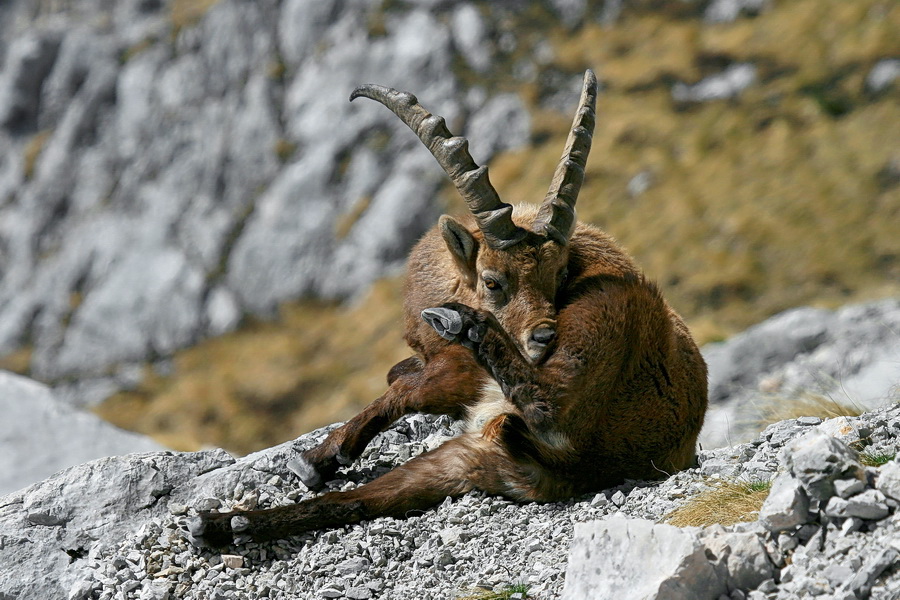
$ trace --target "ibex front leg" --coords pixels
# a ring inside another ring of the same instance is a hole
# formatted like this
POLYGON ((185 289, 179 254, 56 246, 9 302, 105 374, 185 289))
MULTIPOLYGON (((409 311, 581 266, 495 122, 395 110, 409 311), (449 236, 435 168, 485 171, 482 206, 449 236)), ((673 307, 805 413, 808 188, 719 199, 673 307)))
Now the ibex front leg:
POLYGON ((488 378, 487 374, 463 347, 449 345, 439 353, 425 361, 414 356, 393 366, 388 376, 389 388, 382 396, 371 403, 358 415, 334 431, 318 446, 304 453, 295 466, 304 484, 311 489, 320 489, 328 479, 333 477, 340 464, 348 464, 359 457, 370 441, 406 413, 421 412, 436 414, 447 414, 455 418, 464 417, 465 408, 478 400, 481 388, 488 378))

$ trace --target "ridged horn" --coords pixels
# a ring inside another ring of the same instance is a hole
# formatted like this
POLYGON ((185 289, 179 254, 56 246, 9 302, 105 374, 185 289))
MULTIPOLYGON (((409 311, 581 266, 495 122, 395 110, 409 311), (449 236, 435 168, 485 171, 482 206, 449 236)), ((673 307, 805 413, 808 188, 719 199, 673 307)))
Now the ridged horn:
POLYGON ((581 95, 572 126, 562 156, 554 174, 550 187, 535 220, 534 227, 536 231, 541 231, 562 245, 567 245, 575 220, 574 207, 583 182, 586 163, 591 146, 594 127, 597 91, 597 80, 592 70, 588 69, 585 73, 581 95))
POLYGON ((351 101, 359 97, 365 97, 383 104, 405 123, 420 139, 448 175, 472 212, 488 246, 495 249, 507 248, 521 241, 528 234, 525 230, 515 225, 512 220, 512 206, 501 201, 489 180, 487 167, 477 165, 469 154, 467 138, 451 135, 443 118, 432 114, 419 104, 417 98, 413 94, 373 84, 366 84, 355 89, 350 96, 351 101))

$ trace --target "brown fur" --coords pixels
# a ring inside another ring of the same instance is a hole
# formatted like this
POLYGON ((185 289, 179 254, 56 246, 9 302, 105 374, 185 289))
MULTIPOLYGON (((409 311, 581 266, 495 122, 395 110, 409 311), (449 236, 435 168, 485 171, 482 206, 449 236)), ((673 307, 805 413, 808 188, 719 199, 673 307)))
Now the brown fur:
POLYGON ((386 515, 398 517, 434 506, 446 498, 477 489, 523 501, 555 501, 616 485, 626 479, 656 479, 691 465, 707 402, 706 366, 684 323, 612 238, 594 227, 577 223, 566 245, 549 239, 536 227, 537 207, 517 206, 514 223, 529 233, 522 241, 503 250, 490 247, 472 217, 456 220, 446 217, 415 246, 409 258, 405 300, 405 339, 417 355, 398 364, 389 372, 387 392, 301 457, 306 485, 314 488, 333 476, 339 465, 357 459, 374 436, 408 412, 440 413, 471 420, 467 432, 352 491, 328 493, 286 508, 235 513, 204 513, 190 525, 193 535, 217 546, 231 542, 235 515, 247 518, 238 529, 259 541, 386 515), (452 340, 443 339, 421 316, 423 310, 442 306, 459 313, 466 327, 452 340), (550 343, 536 343, 533 336, 537 330, 556 332, 550 343), (488 279, 501 280, 505 289, 499 294, 488 289, 488 279))
MULTIPOLYGON (((351 492, 334 492, 288 507, 243 513, 251 522, 246 532, 257 539, 268 539, 385 515, 400 517, 476 488, 520 500, 547 501, 563 499, 620 483, 623 479, 654 479, 690 466, 706 406, 706 367, 683 322, 610 237, 592 227, 578 223, 567 249, 545 240, 511 251, 494 251, 479 243, 478 269, 496 271, 515 278, 517 292, 504 306, 492 308, 477 277, 461 272, 437 228, 425 235, 410 255, 406 300, 406 340, 419 355, 401 362, 389 372, 389 391, 303 457, 324 478, 331 477, 339 464, 357 458, 373 437, 407 412, 446 413, 458 419, 475 412, 495 379, 507 401, 502 413, 490 416, 480 430, 469 432, 351 492), (455 302, 481 309, 473 312, 490 325, 483 341, 475 351, 441 338, 419 315, 423 309, 455 302), (557 336, 546 354, 533 363, 521 347, 531 328, 550 322, 557 336), (569 278, 556 290, 557 270, 566 265, 569 278)), ((204 514, 202 536, 211 543, 224 544, 231 540, 230 520, 236 513, 204 514)), ((529 207, 518 207, 516 223, 525 227, 535 212, 529 207)), ((480 242, 479 229, 466 220, 470 233, 480 242)))

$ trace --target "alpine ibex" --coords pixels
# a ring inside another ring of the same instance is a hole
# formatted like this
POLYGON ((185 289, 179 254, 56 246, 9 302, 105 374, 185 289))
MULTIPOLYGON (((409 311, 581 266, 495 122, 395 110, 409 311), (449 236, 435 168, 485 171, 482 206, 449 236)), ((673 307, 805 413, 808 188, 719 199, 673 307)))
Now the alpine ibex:
POLYGON ((521 501, 555 501, 616 485, 626 478, 652 479, 690 466, 707 404, 706 366, 684 323, 614 240, 598 229, 575 221, 574 206, 582 183, 594 125, 597 84, 593 72, 587 71, 574 123, 548 193, 541 206, 512 206, 502 202, 488 179, 487 169, 476 165, 468 152, 466 139, 452 136, 441 117, 429 114, 411 94, 375 85, 363 85, 350 98, 366 97, 384 104, 418 135, 456 185, 472 214, 458 220, 446 215, 414 248, 409 259, 405 298, 405 339, 417 354, 390 369, 387 392, 301 457, 301 480, 314 490, 333 477, 338 467, 359 457, 368 443, 401 416, 412 411, 445 414, 468 421, 465 433, 352 491, 332 492, 288 506, 246 512, 202 513, 187 524, 193 537, 213 545, 229 544, 235 531, 261 541, 382 516, 400 517, 475 489, 521 501))

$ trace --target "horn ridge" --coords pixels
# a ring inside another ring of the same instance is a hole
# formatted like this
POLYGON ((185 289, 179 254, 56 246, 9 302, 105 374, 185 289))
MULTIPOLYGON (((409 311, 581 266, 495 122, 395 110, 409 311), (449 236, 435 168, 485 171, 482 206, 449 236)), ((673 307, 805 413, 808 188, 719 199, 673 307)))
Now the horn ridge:
POLYGON ((418 136, 450 178, 472 212, 488 246, 497 249, 506 248, 519 242, 526 237, 527 232, 512 222, 512 206, 501 201, 489 179, 486 166, 478 166, 469 152, 466 138, 454 135, 447 129, 444 118, 432 114, 419 104, 415 95, 375 84, 365 84, 355 89, 350 96, 351 101, 361 97, 372 99, 386 106, 418 136))
POLYGON ((597 89, 597 81, 592 69, 585 72, 582 91, 571 129, 545 199, 540 208, 534 224, 535 230, 544 232, 550 237, 564 245, 568 242, 575 220, 575 204, 582 185, 588 156, 590 151, 595 120, 597 89))

